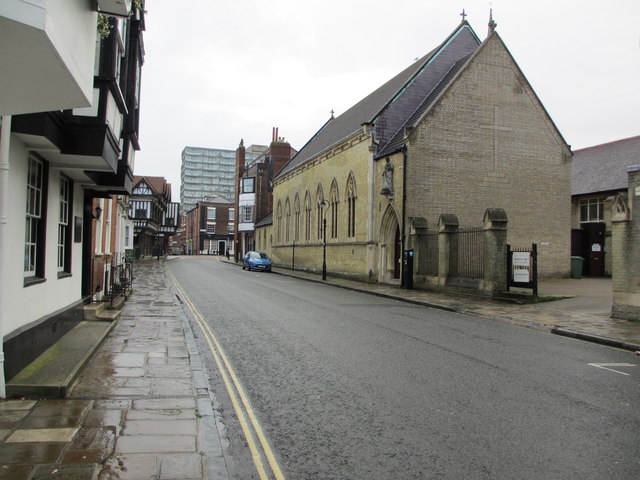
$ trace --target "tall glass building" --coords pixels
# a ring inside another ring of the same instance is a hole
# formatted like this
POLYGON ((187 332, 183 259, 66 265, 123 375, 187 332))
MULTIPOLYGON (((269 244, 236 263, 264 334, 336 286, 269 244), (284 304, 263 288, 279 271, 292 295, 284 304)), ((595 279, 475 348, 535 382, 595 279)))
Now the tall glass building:
MULTIPOLYGON (((192 147, 186 146, 182 152, 180 196, 181 213, 184 214, 195 207, 197 202, 209 195, 217 194, 233 202, 235 198, 235 175, 236 151, 232 150, 192 147)), ((266 150, 266 146, 252 145, 246 149, 246 159, 247 163, 255 159, 266 150)))

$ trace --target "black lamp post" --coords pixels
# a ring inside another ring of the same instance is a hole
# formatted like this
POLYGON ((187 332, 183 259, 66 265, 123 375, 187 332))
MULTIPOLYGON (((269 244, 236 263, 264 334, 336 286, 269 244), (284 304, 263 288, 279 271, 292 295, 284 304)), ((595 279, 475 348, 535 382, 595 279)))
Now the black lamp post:
POLYGON ((329 205, 327 201, 323 199, 320 203, 321 206, 324 207, 323 214, 323 255, 322 276, 322 280, 326 282, 326 211, 329 205))

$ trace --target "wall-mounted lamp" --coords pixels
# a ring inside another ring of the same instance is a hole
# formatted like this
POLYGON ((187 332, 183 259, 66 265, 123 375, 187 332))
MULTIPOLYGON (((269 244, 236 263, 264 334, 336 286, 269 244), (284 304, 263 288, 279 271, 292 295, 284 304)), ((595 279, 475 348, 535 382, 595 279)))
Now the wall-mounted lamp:
POLYGON ((94 219, 99 220, 101 216, 102 210, 103 209, 99 206, 96 206, 95 210, 95 214, 91 213, 91 217, 94 219))

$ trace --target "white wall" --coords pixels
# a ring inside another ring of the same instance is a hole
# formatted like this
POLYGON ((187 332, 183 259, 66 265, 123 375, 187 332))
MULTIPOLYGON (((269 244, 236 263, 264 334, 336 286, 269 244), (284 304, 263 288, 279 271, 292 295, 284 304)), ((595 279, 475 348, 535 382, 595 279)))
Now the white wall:
MULTIPOLYGON (((3 319, 3 333, 6 337, 15 330, 56 311, 69 306, 81 298, 82 256, 82 243, 71 243, 72 253, 72 273, 70 277, 58 279, 57 264, 57 242, 59 179, 59 171, 50 167, 48 189, 46 250, 45 261, 45 282, 24 287, 24 252, 27 172, 28 164, 28 152, 17 138, 12 135, 10 149, 8 228, 7 244, 0 247, 0 255, 4 256, 4 271, 0 272, 6 289, 4 305, 0 305, 0 313, 3 319)), ((71 221, 77 216, 82 217, 83 205, 83 189, 74 183, 73 210, 71 221)), ((73 238, 73 227, 71 233, 73 238)))
POLYGON ((90 0, 0 0, 0 43, 3 47, 2 72, 12 72, 11 76, 0 74, 0 114, 18 114, 90 106, 93 95, 93 77, 97 28, 97 12, 92 11, 90 0))

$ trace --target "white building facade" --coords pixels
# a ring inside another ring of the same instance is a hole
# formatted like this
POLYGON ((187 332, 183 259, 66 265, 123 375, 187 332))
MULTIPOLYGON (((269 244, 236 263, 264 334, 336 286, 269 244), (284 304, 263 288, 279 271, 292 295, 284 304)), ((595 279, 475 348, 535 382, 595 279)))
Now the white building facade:
POLYGON ((131 1, 100 0, 94 3, 84 0, 4 0, 0 4, 0 57, 4 63, 0 75, 0 114, 2 118, 0 141, 0 310, 0 332, 2 339, 0 396, 6 396, 5 382, 18 372, 83 319, 83 307, 93 296, 92 263, 95 230, 100 228, 105 234, 95 238, 111 251, 116 247, 120 233, 113 233, 127 223, 110 199, 130 192, 135 151, 139 149, 138 139, 140 72, 144 56, 142 33, 144 29, 144 12, 137 9, 130 11, 131 1), (124 16, 108 16, 111 34, 104 39, 97 35, 98 10, 124 16), (113 214, 97 220, 97 205, 113 214))

